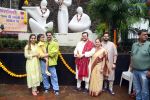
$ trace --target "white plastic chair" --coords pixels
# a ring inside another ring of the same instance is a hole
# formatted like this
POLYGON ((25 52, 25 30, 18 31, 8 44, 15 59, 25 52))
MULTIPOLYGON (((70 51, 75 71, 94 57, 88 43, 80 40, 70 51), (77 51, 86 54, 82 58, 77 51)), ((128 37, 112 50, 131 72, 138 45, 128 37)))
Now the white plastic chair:
POLYGON ((121 77, 120 83, 120 87, 121 87, 122 81, 122 79, 128 80, 129 81, 129 85, 128 94, 132 93, 131 92, 133 80, 133 74, 130 70, 130 66, 128 70, 129 71, 123 71, 121 77))

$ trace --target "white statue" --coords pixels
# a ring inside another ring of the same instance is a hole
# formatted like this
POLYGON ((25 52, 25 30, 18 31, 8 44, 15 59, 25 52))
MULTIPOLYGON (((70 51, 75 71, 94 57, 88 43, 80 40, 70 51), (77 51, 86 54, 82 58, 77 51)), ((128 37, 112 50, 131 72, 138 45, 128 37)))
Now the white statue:
POLYGON ((59 5, 58 18, 58 32, 61 33, 68 33, 68 17, 69 19, 68 10, 68 5, 69 7, 72 3, 72 0, 55 0, 55 2, 59 5))
POLYGON ((78 7, 77 10, 77 14, 75 15, 74 16, 71 21, 70 21, 68 26, 70 30, 72 30, 74 32, 85 32, 92 33, 91 29, 90 31, 89 29, 91 25, 91 21, 89 16, 87 14, 83 13, 83 11, 82 7, 78 7))
POLYGON ((32 18, 29 19, 29 24, 32 31, 32 33, 44 33, 48 30, 52 30, 53 28, 53 22, 46 23, 47 18, 49 17, 50 11, 46 6, 47 6, 47 2, 46 0, 42 0, 40 6, 34 7, 22 7, 23 9, 27 11, 32 18))

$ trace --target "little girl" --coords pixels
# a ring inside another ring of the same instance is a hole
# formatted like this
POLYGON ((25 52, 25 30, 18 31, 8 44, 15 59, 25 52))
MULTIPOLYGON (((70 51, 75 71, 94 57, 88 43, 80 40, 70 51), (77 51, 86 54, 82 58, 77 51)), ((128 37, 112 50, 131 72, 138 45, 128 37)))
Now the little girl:
POLYGON ((40 56, 39 54, 40 58, 40 60, 44 61, 46 65, 46 68, 45 73, 49 76, 51 76, 51 74, 48 70, 48 55, 46 51, 46 48, 44 38, 45 38, 44 34, 40 34, 37 36, 38 46, 39 50, 38 48, 39 52, 40 56))

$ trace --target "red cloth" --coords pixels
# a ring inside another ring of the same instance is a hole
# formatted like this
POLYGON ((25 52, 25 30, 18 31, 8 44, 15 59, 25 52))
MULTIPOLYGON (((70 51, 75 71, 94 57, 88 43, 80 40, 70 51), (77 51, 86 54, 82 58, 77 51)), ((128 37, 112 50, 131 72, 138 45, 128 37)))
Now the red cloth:
MULTIPOLYGON (((88 77, 88 67, 90 59, 90 57, 83 57, 81 58, 76 58, 75 62, 77 66, 78 70, 78 77, 81 81, 83 77, 88 77)), ((86 52, 90 51, 94 46, 93 42, 92 42, 88 40, 83 49, 82 54, 84 54, 86 52)))

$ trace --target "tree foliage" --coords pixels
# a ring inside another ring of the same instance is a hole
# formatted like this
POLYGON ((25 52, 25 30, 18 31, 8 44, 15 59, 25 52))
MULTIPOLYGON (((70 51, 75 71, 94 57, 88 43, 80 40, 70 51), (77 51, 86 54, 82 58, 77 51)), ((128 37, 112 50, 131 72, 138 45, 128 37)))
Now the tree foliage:
POLYGON ((129 26, 130 26, 134 23, 138 21, 141 17, 145 17, 147 16, 147 12, 148 10, 146 4, 141 0, 91 0, 89 1, 88 10, 92 19, 95 19, 99 21, 99 24, 97 26, 96 33, 102 33, 104 31, 108 31, 114 29, 118 29, 116 30, 122 31, 127 30, 129 26))

